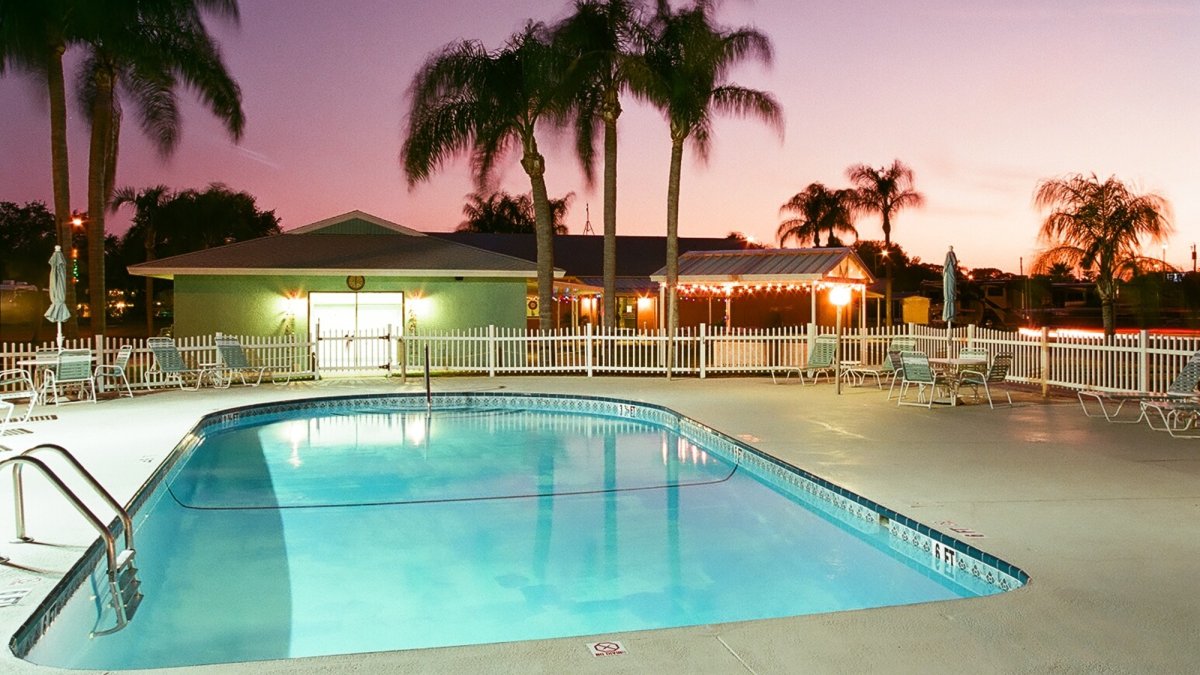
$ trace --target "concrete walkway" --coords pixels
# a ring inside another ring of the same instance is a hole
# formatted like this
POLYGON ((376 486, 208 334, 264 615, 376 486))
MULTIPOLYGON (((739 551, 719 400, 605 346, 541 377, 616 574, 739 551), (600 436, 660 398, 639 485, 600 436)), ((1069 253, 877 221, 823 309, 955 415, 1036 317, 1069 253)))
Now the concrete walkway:
MULTIPOLYGON (((375 672, 755 672, 1184 673, 1200 670, 1200 605, 1195 578, 1200 562, 1200 441, 1176 440, 1140 425, 1120 425, 1083 417, 1074 398, 1046 401, 1025 392, 1014 396, 1017 405, 989 410, 986 404, 934 409, 898 408, 874 387, 848 389, 838 398, 831 386, 772 385, 769 379, 525 378, 437 378, 435 391, 502 389, 615 396, 664 405, 937 529, 964 528, 983 535, 968 542, 1025 570, 1033 581, 1015 592, 982 598, 812 616, 611 635, 625 644, 628 654, 596 659, 581 638, 207 667, 174 671, 216 673, 375 672)), ((234 406, 285 398, 418 390, 390 381, 332 381, 216 391, 161 392, 127 399, 37 409, 58 419, 25 424, 30 434, 0 436, 0 444, 18 451, 44 441, 66 445, 124 503, 203 413, 234 406)), ((0 568, 0 592, 30 590, 13 605, 0 607, 0 632, 10 637, 95 537, 95 533, 39 480, 29 479, 29 531, 41 544, 12 544, 11 486, 0 476, 0 554, 13 560, 0 568)), ((6 655, 0 656, 0 672, 53 673, 6 655)))

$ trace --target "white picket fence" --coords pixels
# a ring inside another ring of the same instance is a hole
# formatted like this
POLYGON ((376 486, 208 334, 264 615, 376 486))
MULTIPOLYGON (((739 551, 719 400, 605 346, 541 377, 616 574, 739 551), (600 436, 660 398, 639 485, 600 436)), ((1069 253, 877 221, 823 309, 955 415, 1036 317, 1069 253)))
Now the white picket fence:
MULTIPOLYGON (((723 374, 760 375, 803 364, 816 335, 833 333, 832 327, 811 325, 770 329, 726 329, 706 326, 682 330, 672 339, 662 330, 608 329, 587 325, 580 329, 528 330, 488 326, 456 331, 413 331, 404 337, 396 326, 372 333, 323 335, 310 342, 289 337, 239 336, 252 361, 269 363, 293 377, 414 375, 423 371, 427 352, 430 372, 495 376, 525 374, 601 374, 710 376, 723 374)), ((1050 331, 996 331, 969 326, 949 331, 911 324, 889 328, 847 329, 842 334, 842 358, 869 364, 883 362, 892 337, 915 337, 919 349, 933 356, 952 356, 965 347, 983 347, 992 354, 1009 353, 1014 357, 1009 379, 1049 387, 1163 391, 1191 356, 1200 350, 1200 338, 1153 334, 1147 331, 1118 335, 1107 341, 1101 335, 1050 331)), ((146 389, 169 385, 151 373, 152 356, 144 340, 97 339, 90 341, 68 341, 64 346, 93 349, 99 363, 110 363, 121 345, 129 341, 136 347, 129 368, 133 388, 146 389)), ((176 339, 181 352, 196 364, 216 361, 213 335, 176 339)), ((53 344, 0 344, 0 369, 18 368, 20 361, 33 358, 35 349, 53 344)))
MULTIPOLYGON (((289 336, 237 336, 241 342, 251 363, 269 365, 277 375, 292 378, 314 377, 315 373, 309 344, 289 336)), ((91 349, 98 364, 112 364, 120 348, 126 344, 133 344, 134 350, 126 370, 131 387, 135 390, 145 390, 168 386, 178 386, 177 382, 165 380, 162 376, 152 371, 153 355, 147 347, 145 339, 126 339, 98 336, 89 340, 64 340, 63 347, 67 349, 91 349)), ((184 360, 192 364, 214 363, 218 361, 214 335, 176 338, 176 344, 184 360)), ((53 341, 42 343, 0 343, 0 371, 26 367, 21 362, 33 359, 38 349, 56 348, 57 344, 53 341)))
MULTIPOLYGON (((568 373, 588 375, 615 373, 653 375, 677 374, 704 377, 715 374, 765 374, 804 363, 816 335, 833 333, 832 327, 812 325, 771 329, 721 329, 702 325, 694 329, 681 329, 672 341, 662 330, 639 331, 585 326, 581 330, 562 329, 545 331, 483 327, 466 330, 412 333, 401 341, 400 372, 422 370, 427 349, 431 372, 495 375, 568 373)), ((1008 353, 1014 356, 1009 378, 1015 381, 1050 387, 1163 391, 1187 361, 1200 347, 1200 338, 1153 334, 1147 331, 1115 335, 1110 341, 1098 334, 1049 331, 1000 331, 967 326, 949 331, 912 324, 892 328, 846 329, 842 336, 842 358, 868 364, 883 362, 892 337, 915 337, 919 349, 933 356, 955 356, 963 347, 981 347, 993 354, 1008 353)))

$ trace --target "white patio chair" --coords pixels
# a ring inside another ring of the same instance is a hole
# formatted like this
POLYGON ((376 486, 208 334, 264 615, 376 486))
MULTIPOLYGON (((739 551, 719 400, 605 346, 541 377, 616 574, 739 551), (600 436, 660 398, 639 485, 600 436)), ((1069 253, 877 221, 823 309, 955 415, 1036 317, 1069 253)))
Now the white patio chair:
POLYGON ((1123 423, 1138 423, 1146 416, 1147 411, 1145 407, 1139 405, 1138 417, 1132 419, 1119 417, 1124 405, 1131 402, 1137 404, 1148 401, 1185 401, 1198 399, 1197 387, 1200 382, 1200 352, 1196 352, 1189 359, 1164 392, 1128 391, 1111 391, 1091 389, 1084 389, 1077 392, 1077 397, 1086 416, 1091 417, 1103 416, 1108 422, 1123 423), (1098 407, 1099 413, 1089 410, 1086 399, 1093 399, 1098 407), (1105 402, 1115 406, 1110 409, 1105 402))
MULTIPOLYGON (((893 338, 890 342, 883 361, 878 364, 858 365, 847 367, 844 372, 857 378, 858 384, 862 385, 867 377, 875 377, 878 389, 882 389, 882 380, 885 376, 890 379, 893 387, 898 375, 897 369, 900 364, 898 356, 899 352, 916 350, 916 340, 912 338, 893 338), (896 359, 892 358, 892 353, 896 353, 896 359)), ((888 398, 890 399, 890 389, 888 398)))
MULTIPOLYGON (((959 387, 966 386, 972 387, 975 399, 979 398, 979 387, 982 386, 986 395, 990 408, 994 408, 991 392, 990 384, 1005 383, 1013 358, 1011 354, 997 354, 995 358, 985 371, 981 370, 965 370, 960 373, 959 380, 959 387)), ((1007 390, 1003 390, 1010 406, 1012 406, 1011 395, 1007 390)))
POLYGON ((268 366, 251 364, 243 347, 237 337, 223 336, 215 339, 218 355, 219 363, 218 367, 222 373, 227 373, 224 387, 232 383, 232 376, 236 374, 241 380, 243 385, 257 386, 261 383, 264 373, 268 366), (256 376, 252 384, 245 378, 248 372, 256 376))
MULTIPOLYGON (((805 383, 805 372, 816 383, 818 378, 823 374, 828 378, 832 378, 835 368, 834 362, 836 354, 836 337, 831 335, 821 335, 816 338, 813 348, 804 365, 786 368, 785 382, 793 372, 797 374, 802 385, 805 383)), ((772 382, 777 383, 776 374, 776 369, 771 369, 772 382)))
POLYGON ((1200 403, 1193 400, 1145 400, 1140 403, 1142 414, 1150 428, 1159 431, 1166 431, 1174 438, 1200 438, 1200 403), (1156 426, 1154 419, 1156 414, 1163 426, 1156 426))
POLYGON ((0 407, 4 408, 3 412, 4 416, 0 429, 14 423, 24 422, 28 419, 38 399, 38 393, 32 378, 26 370, 21 368, 0 371, 0 407), (12 402, 26 398, 28 403, 24 413, 17 418, 16 414, 16 405, 12 402))
POLYGON ((182 357, 173 338, 167 337, 152 337, 147 339, 147 345, 154 357, 154 364, 145 372, 146 376, 157 374, 162 375, 165 379, 177 382, 181 389, 185 388, 187 378, 195 378, 195 384, 194 389, 199 389, 203 382, 205 375, 213 375, 214 371, 208 367, 192 368, 182 357))
POLYGON ((128 344, 121 346, 112 364, 97 365, 93 373, 94 378, 98 383, 105 379, 112 379, 117 387, 118 397, 126 395, 120 393, 119 388, 115 381, 119 379, 125 386, 128 395, 131 399, 133 395, 125 370, 132 355, 133 346, 128 344))
POLYGON ((53 368, 46 368, 43 373, 42 392, 43 398, 48 398, 52 394, 55 406, 60 404, 60 391, 65 395, 65 389, 73 386, 78 388, 81 398, 85 396, 92 404, 96 402, 95 380, 93 376, 91 351, 87 349, 74 349, 61 351, 53 368))
POLYGON ((898 405, 913 405, 931 408, 935 402, 952 403, 949 399, 938 401, 937 397, 938 387, 945 389, 945 384, 931 366, 928 357, 925 353, 917 351, 905 351, 900 353, 903 370, 900 389, 898 397, 898 405), (905 396, 911 385, 918 385, 917 401, 905 401, 905 396), (928 389, 928 396, 926 399, 926 389, 928 389))

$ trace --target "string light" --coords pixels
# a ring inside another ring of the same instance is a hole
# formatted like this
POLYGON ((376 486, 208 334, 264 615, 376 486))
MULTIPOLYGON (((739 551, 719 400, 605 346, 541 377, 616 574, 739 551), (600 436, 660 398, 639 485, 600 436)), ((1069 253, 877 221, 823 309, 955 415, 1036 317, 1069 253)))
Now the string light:
POLYGON ((748 284, 737 283, 681 284, 677 285, 677 293, 683 298, 708 297, 729 297, 750 296, 769 293, 789 293, 801 291, 823 291, 838 287, 849 287, 854 292, 861 292, 865 287, 863 283, 822 281, 795 283, 770 283, 748 284))

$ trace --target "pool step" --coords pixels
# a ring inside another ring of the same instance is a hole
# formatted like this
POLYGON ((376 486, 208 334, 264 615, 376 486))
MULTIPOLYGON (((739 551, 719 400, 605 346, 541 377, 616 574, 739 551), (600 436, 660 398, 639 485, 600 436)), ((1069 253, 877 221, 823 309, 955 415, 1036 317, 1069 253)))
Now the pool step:
POLYGON ((140 588, 141 584, 137 576, 138 571, 135 563, 135 550, 125 548, 116 558, 117 563, 114 571, 110 574, 108 586, 109 597, 99 605, 111 607, 115 614, 115 627, 103 630, 95 630, 91 633, 93 637, 112 634, 124 628, 133 617, 143 598, 140 588))
POLYGON ((118 557, 118 565, 113 596, 119 600, 117 610, 119 616, 123 616, 124 622, 131 620, 143 597, 140 591, 140 581, 137 577, 138 570, 134 564, 135 551, 131 549, 125 549, 118 557))

